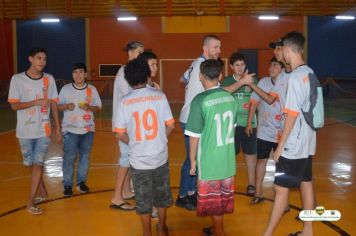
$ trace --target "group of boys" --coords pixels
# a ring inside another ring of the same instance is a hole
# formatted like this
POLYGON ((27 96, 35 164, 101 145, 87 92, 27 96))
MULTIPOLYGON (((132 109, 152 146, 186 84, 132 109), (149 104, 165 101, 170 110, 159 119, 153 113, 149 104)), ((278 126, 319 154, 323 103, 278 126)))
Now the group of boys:
MULTIPOLYGON (((262 184, 267 160, 273 148, 276 165, 275 183, 274 187, 276 195, 269 223, 264 235, 272 235, 288 204, 288 196, 289 188, 300 187, 302 192, 303 209, 312 209, 314 205, 311 165, 315 149, 315 132, 308 126, 300 112, 310 107, 309 100, 308 73, 313 71, 304 64, 302 57, 305 38, 296 31, 286 34, 280 41, 272 43, 276 57, 270 61, 270 77, 262 79, 257 85, 253 74, 248 74, 243 56, 235 52, 230 58, 229 62, 234 74, 226 78, 220 86, 222 76, 223 64, 219 58, 221 51, 221 40, 215 35, 207 35, 203 41, 203 54, 192 63, 191 67, 184 75, 183 79, 186 83, 185 103, 179 119, 185 136, 186 157, 181 170, 180 190, 175 205, 191 210, 197 209, 197 216, 212 216, 213 227, 203 228, 204 235, 224 236, 223 217, 224 213, 232 213, 234 208, 234 177, 236 173, 236 156, 241 146, 245 157, 248 173, 247 194, 255 196, 250 203, 256 204, 262 201, 262 184), (259 112, 258 122, 255 117, 256 108, 259 112)), ((115 80, 113 112, 113 130, 117 135, 121 153, 115 191, 110 208, 124 210, 135 210, 140 216, 144 236, 151 235, 151 216, 153 209, 157 208, 158 220, 157 231, 159 235, 169 235, 166 223, 166 208, 170 207, 173 203, 169 180, 167 137, 174 128, 174 120, 166 96, 151 79, 157 71, 157 57, 152 53, 143 51, 143 44, 134 40, 127 45, 129 63, 121 68, 115 80), (124 201, 133 197, 130 185, 130 175, 132 178, 136 208, 124 201)), ((30 54, 31 68, 26 72, 14 76, 11 82, 9 100, 14 110, 18 110, 18 119, 17 132, 26 165, 33 165, 31 190, 28 206, 29 211, 34 214, 42 211, 36 204, 36 196, 43 197, 47 196, 42 179, 43 160, 49 141, 49 103, 54 111, 57 138, 60 139, 59 122, 56 103, 58 99, 53 77, 42 72, 45 62, 45 52, 30 54), (21 133, 33 133, 30 138, 21 133), (25 141, 29 140, 33 142, 31 147, 25 141), (34 132, 26 132, 31 126, 34 132), (32 93, 26 98, 25 93, 32 93)), ((74 83, 63 88, 59 97, 59 110, 64 110, 64 119, 62 127, 65 146, 67 138, 69 145, 63 150, 71 163, 77 152, 90 152, 93 130, 92 112, 100 110, 101 104, 95 88, 84 83, 76 84, 85 68, 74 66, 73 71, 74 83), (86 145, 82 145, 78 136, 83 137, 86 145), (80 91, 80 97, 73 96, 76 90, 80 91), (80 125, 73 127, 77 120, 80 125), (80 104, 84 96, 85 102, 80 104), (74 114, 76 108, 79 115, 74 114)), ((72 170, 68 170, 70 178, 64 178, 65 195, 71 195, 72 170)), ((305 221, 303 231, 291 235, 312 235, 312 224, 305 221)), ((77 184, 80 188, 85 187, 86 175, 81 174, 78 168, 77 184)))
POLYGON ((86 66, 81 63, 75 63, 72 68, 72 74, 73 82, 62 87, 59 96, 58 95, 56 84, 52 75, 43 72, 47 59, 47 53, 45 49, 41 48, 31 48, 29 56, 29 61, 31 65, 27 71, 14 75, 11 80, 8 101, 10 102, 12 109, 17 111, 17 116, 16 137, 18 138, 23 158, 24 165, 31 167, 31 183, 30 192, 27 205, 27 209, 30 213, 35 215, 43 213, 43 209, 39 208, 38 204, 46 200, 48 194, 42 177, 44 161, 50 142, 51 131, 50 114, 51 108, 55 124, 55 133, 57 141, 61 142, 63 134, 63 149, 64 153, 63 162, 63 172, 64 196, 69 198, 72 194, 74 164, 79 155, 76 183, 77 189, 81 194, 90 191, 86 183, 89 165, 89 156, 93 142, 93 134, 95 130, 94 117, 93 113, 101 109, 101 100, 95 87, 85 82, 86 74, 86 66), (62 129, 59 124, 59 119, 58 110, 63 111, 62 129))
MULTIPOLYGON (((213 64, 212 60, 217 60, 220 54, 221 41, 217 36, 209 35, 204 38, 203 47, 203 54, 193 62, 190 69, 185 72, 181 80, 186 83, 186 92, 185 101, 180 118, 181 126, 184 130, 186 149, 186 157, 181 170, 181 179, 180 192, 175 204, 180 207, 192 210, 196 209, 199 216, 211 215, 213 223, 213 227, 202 229, 206 235, 224 235, 223 224, 223 213, 232 213, 234 187, 231 178, 235 175, 235 171, 230 171, 231 166, 236 170, 235 157, 241 147, 245 157, 248 177, 247 194, 253 196, 250 204, 257 204, 264 200, 262 193, 262 185, 266 169, 267 161, 272 151, 276 162, 275 185, 275 199, 269 223, 263 235, 272 235, 284 213, 288 211, 288 194, 290 188, 301 188, 303 209, 314 209, 314 194, 312 180, 312 157, 315 153, 316 141, 315 132, 306 122, 304 117, 301 113, 308 110, 310 106, 310 88, 308 75, 314 72, 303 62, 303 51, 305 39, 301 33, 293 31, 287 34, 276 42, 271 43, 270 47, 274 49, 275 57, 271 59, 269 68, 270 76, 262 79, 257 83, 252 74, 248 74, 245 58, 239 53, 233 53, 229 60, 233 75, 226 77, 219 88, 222 67, 217 75, 212 76, 213 64), (224 91, 231 92, 230 99, 218 94, 224 91), (228 106, 232 94, 235 102, 228 106), (254 115, 258 108, 258 122, 254 115), (198 181, 194 174, 198 171, 198 181), (206 64, 210 65, 206 72, 206 64), (224 108, 228 110, 219 110, 224 108)), ((312 223, 304 222, 303 232, 298 231, 289 235, 312 235, 312 223)))

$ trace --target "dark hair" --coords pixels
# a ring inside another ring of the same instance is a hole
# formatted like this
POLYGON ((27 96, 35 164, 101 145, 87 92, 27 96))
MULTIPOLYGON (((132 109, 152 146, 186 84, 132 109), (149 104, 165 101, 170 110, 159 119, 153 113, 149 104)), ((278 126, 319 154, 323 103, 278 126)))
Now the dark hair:
POLYGON ((283 63, 279 61, 274 57, 272 59, 271 57, 270 63, 271 63, 275 62, 280 64, 281 68, 284 68, 285 67, 283 63))
POLYGON ((156 53, 155 55, 153 52, 149 51, 145 51, 139 55, 138 58, 138 59, 143 60, 147 62, 149 61, 147 60, 153 59, 157 59, 156 53))
POLYGON ((126 46, 125 51, 128 52, 137 48, 142 47, 143 49, 144 45, 144 44, 138 41, 129 41, 126 46))
POLYGON ((125 77, 127 81, 131 87, 138 85, 147 83, 148 78, 151 74, 149 66, 147 62, 143 60, 137 59, 133 59, 125 66, 124 71, 125 77))
POLYGON ((296 52, 297 53, 302 53, 304 47, 305 39, 305 38, 302 33, 301 33, 297 31, 293 31, 288 33, 283 37, 283 46, 287 46, 291 47, 292 51, 296 52))
POLYGON ((86 72, 87 72, 87 68, 85 64, 83 63, 74 63, 72 67, 72 72, 77 69, 82 69, 86 72))
POLYGON ((242 56, 242 54, 238 52, 235 52, 230 56, 229 61, 230 65, 232 65, 237 61, 242 61, 246 63, 246 59, 245 58, 243 54, 242 56))
POLYGON ((209 44, 207 43, 209 42, 213 39, 220 41, 221 41, 219 37, 215 35, 206 35, 203 39, 203 45, 209 44))
POLYGON ((44 48, 38 47, 34 47, 30 49, 29 54, 30 57, 34 57, 37 53, 42 53, 46 54, 47 57, 47 52, 44 48))
POLYGON ((200 66, 200 69, 201 75, 202 73, 204 77, 210 80, 214 80, 218 79, 221 73, 223 68, 223 64, 221 60, 212 59, 208 59, 204 61, 203 61, 200 66))

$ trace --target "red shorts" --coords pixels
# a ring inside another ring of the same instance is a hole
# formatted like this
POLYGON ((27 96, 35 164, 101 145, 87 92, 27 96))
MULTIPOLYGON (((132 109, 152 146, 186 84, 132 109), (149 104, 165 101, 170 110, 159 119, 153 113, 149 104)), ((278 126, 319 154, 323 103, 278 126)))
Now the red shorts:
POLYGON ((197 214, 199 216, 220 216, 224 214, 229 214, 233 213, 234 209, 234 178, 233 176, 226 179, 220 180, 204 180, 198 179, 198 183, 197 214))

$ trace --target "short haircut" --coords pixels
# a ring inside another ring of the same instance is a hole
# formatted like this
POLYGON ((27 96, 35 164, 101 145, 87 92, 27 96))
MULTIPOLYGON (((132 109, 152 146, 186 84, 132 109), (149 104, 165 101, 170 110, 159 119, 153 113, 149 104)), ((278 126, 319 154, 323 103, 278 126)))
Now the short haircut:
POLYGON ((126 46, 125 51, 128 52, 130 51, 138 48, 141 47, 143 48, 144 46, 144 44, 138 41, 129 41, 126 46))
POLYGON ((203 40, 203 45, 207 45, 210 41, 214 39, 215 40, 221 41, 219 37, 215 35, 206 35, 203 40))
POLYGON ((47 52, 44 48, 38 47, 34 47, 30 49, 29 54, 30 57, 34 57, 37 53, 44 53, 47 57, 47 52))
POLYGON ((304 48, 305 38, 302 33, 301 33, 297 31, 293 31, 288 33, 283 37, 283 46, 289 46, 292 50, 293 51, 297 53, 302 53, 302 52, 304 48))
POLYGON ((77 69, 82 69, 86 72, 87 72, 87 68, 85 64, 83 63, 74 63, 72 67, 72 72, 77 69))
POLYGON ((155 55, 153 52, 149 51, 145 51, 139 55, 138 58, 138 59, 143 60, 147 62, 149 61, 147 60, 153 59, 157 59, 156 53, 155 55))
POLYGON ((283 63, 279 61, 274 57, 272 59, 271 57, 270 63, 276 62, 276 63, 280 64, 281 68, 284 68, 285 67, 283 63))
POLYGON ((149 77, 151 73, 148 63, 146 61, 138 59, 133 59, 125 66, 124 71, 125 77, 127 81, 131 87, 147 83, 149 77))
POLYGON ((244 55, 238 52, 235 52, 230 56, 229 61, 230 65, 232 65, 237 61, 242 61, 246 63, 246 59, 245 59, 244 55))
POLYGON ((214 80, 219 79, 219 77, 221 73, 223 68, 223 64, 221 60, 212 59, 208 59, 204 61, 203 61, 200 66, 200 70, 201 74, 203 74, 204 77, 210 80, 214 80))

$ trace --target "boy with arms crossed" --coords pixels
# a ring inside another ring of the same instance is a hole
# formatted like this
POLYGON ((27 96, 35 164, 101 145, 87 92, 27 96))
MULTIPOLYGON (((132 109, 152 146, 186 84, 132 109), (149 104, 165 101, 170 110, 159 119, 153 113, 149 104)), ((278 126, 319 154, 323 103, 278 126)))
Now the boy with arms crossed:
POLYGON ((123 97, 117 109, 117 114, 115 122, 115 132, 117 132, 119 140, 129 145, 129 162, 130 162, 136 202, 136 211, 140 216, 144 236, 151 236, 151 219, 152 207, 158 208, 158 217, 159 221, 157 227, 158 235, 164 236, 168 235, 168 229, 166 225, 166 209, 172 205, 173 201, 170 189, 169 176, 167 137, 174 128, 174 120, 165 95, 160 91, 156 89, 147 87, 147 82, 151 73, 147 61, 136 59, 129 62, 125 69, 125 76, 128 82, 133 89, 130 93, 123 97))
POLYGON ((43 72, 47 59, 47 52, 42 48, 32 48, 29 55, 30 67, 27 71, 14 75, 11 80, 8 101, 11 105, 12 109, 17 111, 17 115, 16 136, 19 141, 23 158, 24 165, 31 167, 31 183, 30 192, 27 205, 27 210, 32 214, 42 214, 43 210, 37 206, 38 203, 45 200, 47 196, 47 192, 43 180, 43 171, 44 159, 47 153, 51 135, 50 114, 50 108, 51 108, 56 127, 55 132, 58 143, 61 139, 57 105, 58 99, 58 95, 55 81, 52 75, 43 72))
POLYGON ((185 132, 185 135, 190 136, 190 159, 191 163, 190 174, 195 175, 198 169, 198 189, 197 212, 197 216, 211 216, 213 223, 213 227, 203 229, 204 233, 208 235, 224 236, 223 215, 233 213, 234 205, 234 176, 236 172, 234 136, 234 127, 236 124, 236 116, 237 106, 234 98, 230 93, 219 87, 219 81, 222 76, 222 62, 214 59, 208 59, 201 63, 200 68, 200 79, 206 91, 199 94, 193 99, 191 106, 191 110, 185 132))

